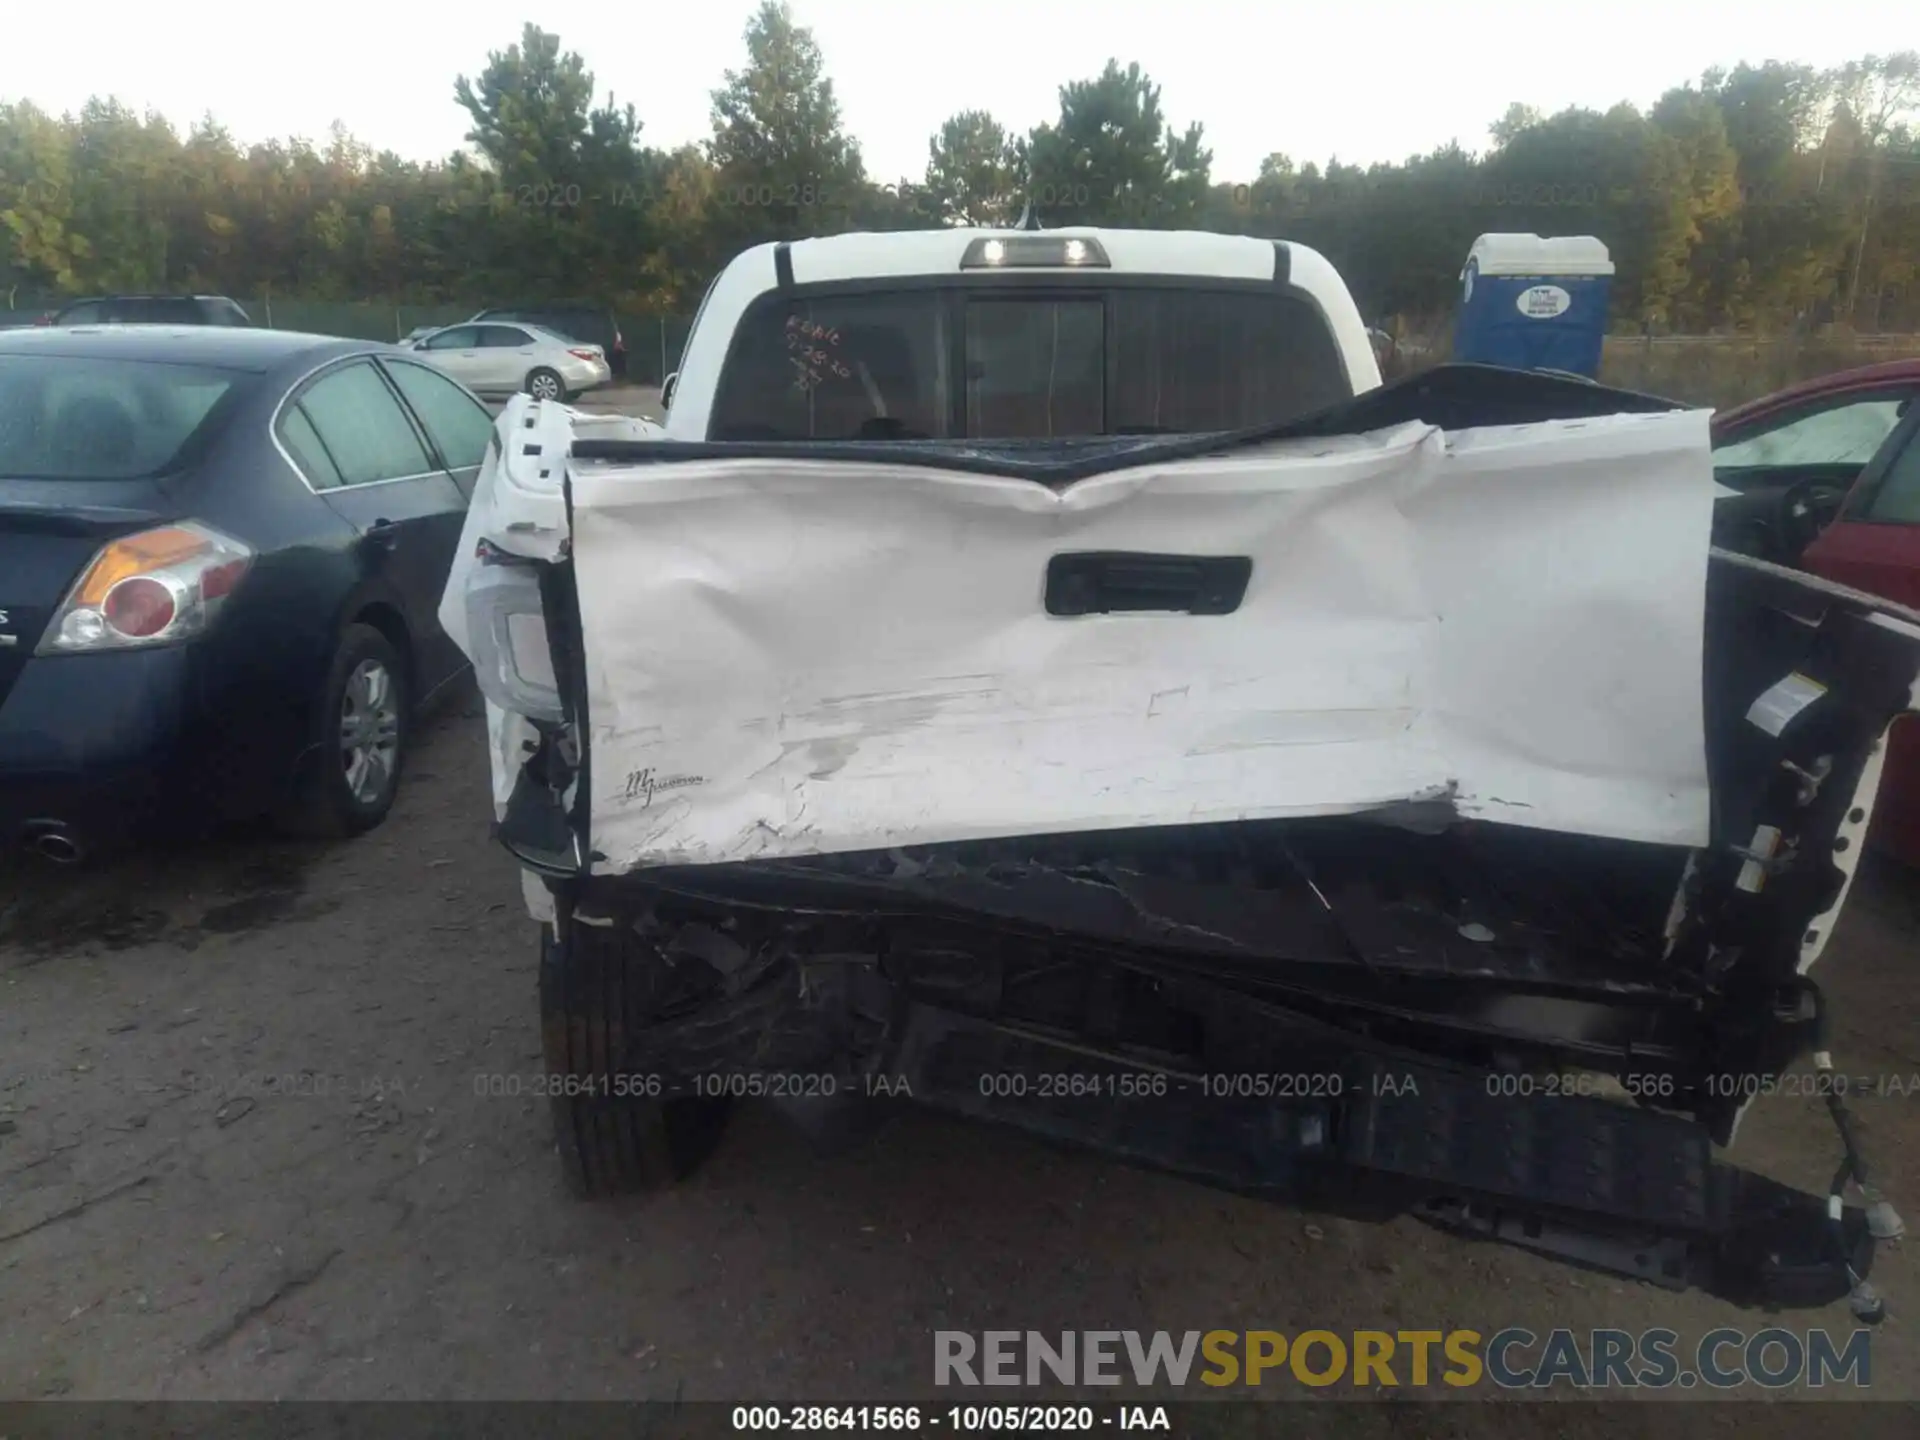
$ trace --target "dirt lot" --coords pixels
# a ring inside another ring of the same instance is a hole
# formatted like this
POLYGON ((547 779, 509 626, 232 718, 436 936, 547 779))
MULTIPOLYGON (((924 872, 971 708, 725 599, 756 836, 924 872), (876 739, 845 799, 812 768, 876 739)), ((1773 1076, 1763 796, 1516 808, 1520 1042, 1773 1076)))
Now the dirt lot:
MULTIPOLYGON (((1300 1214, 908 1109, 852 1153, 820 1157, 772 1112, 743 1110, 710 1164, 682 1188, 648 1199, 585 1207, 563 1197, 543 1103, 524 1096, 540 1070, 532 928, 508 858, 491 841, 478 703, 463 700, 423 732, 395 815, 373 835, 328 849, 241 838, 74 873, 0 856, 0 1398, 930 1399, 935 1329, 1242 1329, 1671 1326, 1687 1341, 1720 1324, 1759 1330, 1766 1317, 1447 1238, 1408 1221, 1377 1228, 1300 1214)), ((1846 1072, 1920 1077, 1920 994, 1913 981, 1920 881, 1873 867, 1821 969, 1837 1010, 1836 1061, 1846 1072)), ((1774 1098, 1748 1116, 1736 1158, 1798 1184, 1823 1187, 1837 1155, 1828 1122, 1812 1100, 1774 1098)), ((1884 1249, 1874 1275, 1892 1310, 1873 1350, 1873 1395, 1920 1400, 1920 1271, 1911 1248, 1884 1249)), ((1895 1200, 1920 1221, 1920 1098, 1870 1100, 1855 1108, 1895 1200)), ((1397 1422, 1398 1406, 1372 1412, 1395 1435, 1483 1434, 1481 1420, 1397 1422)), ((584 398, 583 407, 659 416, 657 392, 623 387, 584 398)), ((1506 1433, 1616 1434, 1592 1408, 1506 1433)), ((1851 1330, 1842 1306, 1784 1323, 1851 1330)))
MULTIPOLYGON (((775 1114, 745 1111, 708 1167, 681 1189, 652 1199, 586 1207, 563 1199, 541 1103, 485 1096, 539 1071, 532 936, 509 861, 490 841, 477 703, 464 701, 425 730, 397 810, 382 830, 332 849, 235 840, 78 873, 8 862, 0 888, 0 1397, 928 1398, 935 1328, 1233 1328, 1671 1325, 1686 1336, 1761 1317, 1438 1235, 1410 1222, 1373 1228, 1303 1215, 910 1110, 853 1153, 819 1158, 775 1114)), ((1920 1073, 1913 939, 1920 901, 1912 882, 1875 870, 1824 965, 1841 1018, 1835 1050, 1850 1071, 1920 1073)), ((1751 1116, 1737 1150, 1743 1161, 1804 1184, 1822 1184, 1835 1156, 1827 1123, 1810 1101, 1773 1098, 1751 1116)), ((1920 1397, 1920 1276, 1910 1247, 1885 1253, 1876 1273, 1893 1311, 1874 1343, 1873 1392, 1920 1397)), ((1920 1103, 1886 1098, 1862 1106, 1871 1149, 1910 1215, 1920 1206, 1920 1103)), ((1788 1322, 1852 1328, 1841 1307, 1788 1322)))

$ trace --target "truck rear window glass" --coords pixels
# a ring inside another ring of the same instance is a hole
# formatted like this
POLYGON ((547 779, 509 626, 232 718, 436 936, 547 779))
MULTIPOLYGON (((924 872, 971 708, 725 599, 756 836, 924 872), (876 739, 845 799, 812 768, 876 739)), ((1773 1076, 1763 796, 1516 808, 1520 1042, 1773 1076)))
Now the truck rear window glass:
POLYGON ((1352 396, 1346 370, 1326 322, 1309 302, 1289 294, 1166 287, 1041 292, 906 290, 795 298, 764 296, 738 326, 722 376, 709 435, 722 440, 1029 438, 1223 430, 1295 419, 1352 396))
POLYGON ((969 437, 1052 437, 1107 434, 1105 419, 1106 336, 1104 300, 1094 297, 1069 299, 969 298, 965 303, 966 431, 969 437))
POLYGON ((1345 365, 1324 320, 1309 302, 1291 295, 1121 289, 1111 299, 1115 339, 1111 352, 1109 383, 1115 430, 1189 432, 1233 429, 1297 419, 1353 396, 1345 365))
POLYGON ((734 336, 709 433, 716 438, 747 440, 894 438, 945 438, 950 434, 948 393, 943 372, 947 346, 944 312, 937 291, 828 297, 790 302, 767 296, 748 312, 734 336))

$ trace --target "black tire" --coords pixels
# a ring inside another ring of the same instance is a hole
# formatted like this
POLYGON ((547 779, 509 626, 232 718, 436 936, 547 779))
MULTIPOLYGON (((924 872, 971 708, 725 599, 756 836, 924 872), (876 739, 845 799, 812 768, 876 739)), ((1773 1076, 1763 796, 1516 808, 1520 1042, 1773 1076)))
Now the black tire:
POLYGON ((556 399, 563 402, 569 397, 564 381, 557 371, 543 366, 530 371, 523 383, 523 389, 529 394, 544 398, 556 399), (542 394, 550 386, 550 393, 542 394))
POLYGON ((409 736, 408 672, 402 656, 381 632, 366 624, 351 624, 344 631, 332 659, 314 709, 312 734, 318 748, 308 754, 288 799, 277 818, 281 831, 301 838, 336 839, 360 834, 377 826, 388 816, 398 792, 409 736), (355 790, 341 744, 349 687, 369 664, 385 671, 392 696, 392 755, 384 782, 374 794, 355 790))
POLYGON ((549 1079, 549 1105, 566 1188, 577 1198, 588 1199, 653 1190, 685 1178, 713 1151, 725 1127, 726 1099, 646 1094, 651 1077, 646 1065, 643 1040, 653 990, 649 956, 640 946, 622 943, 633 936, 628 928, 563 923, 559 935, 551 925, 542 929, 539 984, 544 1056, 549 1079))

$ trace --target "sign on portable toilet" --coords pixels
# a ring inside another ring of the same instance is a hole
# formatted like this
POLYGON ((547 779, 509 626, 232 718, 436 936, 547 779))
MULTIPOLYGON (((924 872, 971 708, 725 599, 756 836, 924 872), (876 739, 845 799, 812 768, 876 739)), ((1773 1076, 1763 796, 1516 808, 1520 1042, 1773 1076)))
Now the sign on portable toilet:
POLYGON ((1532 370, 1555 370, 1598 378, 1614 266, 1604 243, 1592 236, 1544 238, 1531 233, 1483 234, 1474 242, 1461 275, 1461 303, 1454 343, 1454 360, 1532 370))

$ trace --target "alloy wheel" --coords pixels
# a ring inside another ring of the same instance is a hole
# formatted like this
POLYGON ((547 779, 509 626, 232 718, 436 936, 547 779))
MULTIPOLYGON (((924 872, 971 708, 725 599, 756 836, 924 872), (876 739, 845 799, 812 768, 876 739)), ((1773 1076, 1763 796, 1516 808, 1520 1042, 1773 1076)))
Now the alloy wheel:
POLYGON ((379 659, 366 659, 356 667, 345 686, 340 713, 340 751, 343 772, 348 789, 358 802, 370 805, 379 802, 393 782, 398 755, 400 719, 397 691, 391 672, 379 659))

